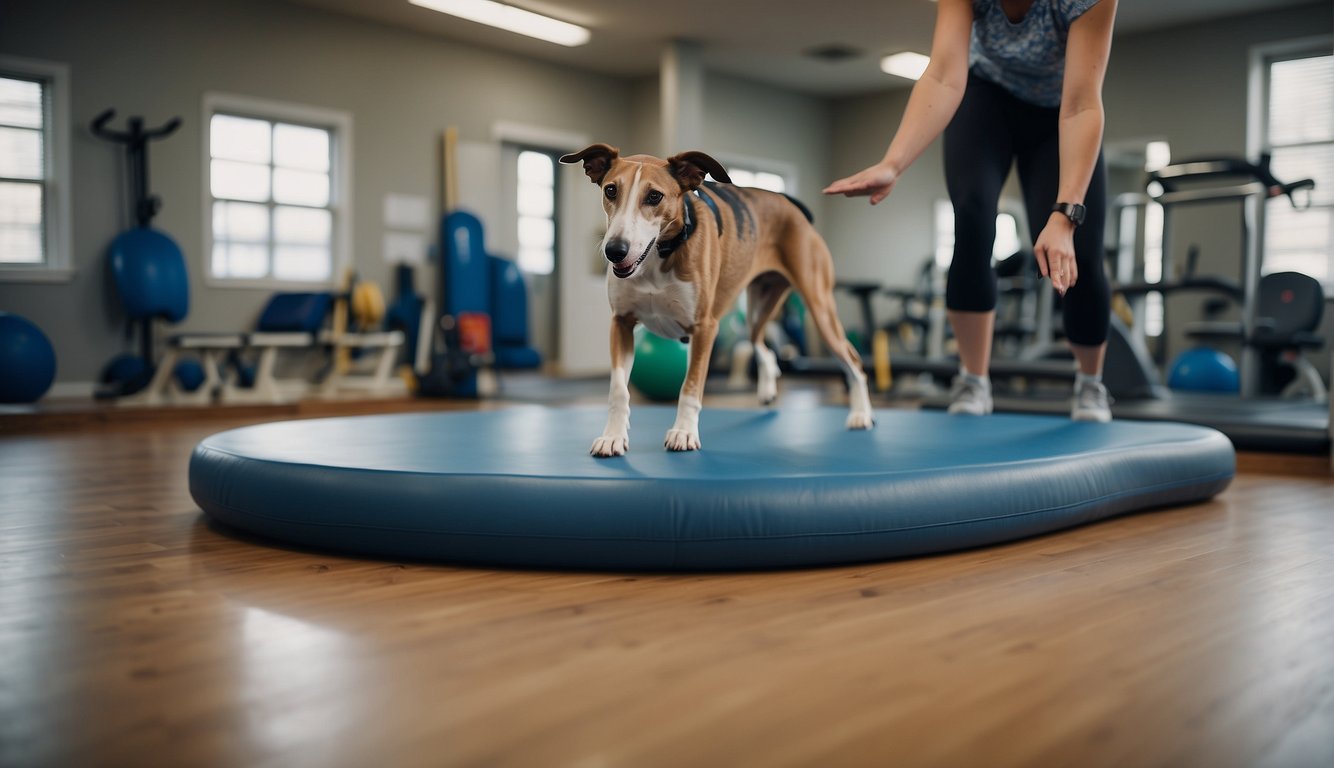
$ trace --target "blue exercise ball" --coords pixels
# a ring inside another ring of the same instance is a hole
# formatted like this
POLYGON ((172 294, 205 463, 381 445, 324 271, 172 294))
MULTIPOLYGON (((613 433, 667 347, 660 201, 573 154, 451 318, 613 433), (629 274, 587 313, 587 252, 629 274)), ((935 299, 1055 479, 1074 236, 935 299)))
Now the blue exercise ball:
POLYGON ((1169 387, 1174 390, 1206 392, 1235 393, 1240 392, 1240 379, 1236 362, 1229 356, 1216 350, 1204 347, 1197 347, 1181 353, 1175 360, 1171 368, 1168 383, 1169 387))
POLYGON ((186 359, 176 363, 173 373, 177 382, 181 389, 187 392, 194 392, 202 385, 206 378, 206 374, 203 366, 198 360, 186 359))
POLYGON ((56 376, 56 356, 50 341, 37 326, 25 318, 15 314, 0 311, 0 403, 30 403, 39 400, 49 389, 56 376))
POLYGON ((146 382, 151 376, 152 372, 147 362, 137 354, 127 353, 121 353, 112 358, 102 369, 99 376, 99 382, 103 384, 113 384, 125 387, 136 381, 146 382))

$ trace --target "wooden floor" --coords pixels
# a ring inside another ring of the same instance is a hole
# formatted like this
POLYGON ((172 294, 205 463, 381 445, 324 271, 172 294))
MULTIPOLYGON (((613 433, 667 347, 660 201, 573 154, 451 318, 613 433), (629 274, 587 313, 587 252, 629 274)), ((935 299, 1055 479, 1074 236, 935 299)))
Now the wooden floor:
POLYGON ((269 546, 212 528, 187 495, 186 462, 193 445, 208 434, 264 418, 250 412, 230 417, 141 419, 0 436, 0 765, 7 766, 900 766, 1334 766, 1334 481, 1318 463, 1304 475, 1283 459, 1248 460, 1232 487, 1210 503, 1125 517, 1038 539, 942 556, 848 567, 765 573, 675 575, 508 571, 371 561, 269 546))

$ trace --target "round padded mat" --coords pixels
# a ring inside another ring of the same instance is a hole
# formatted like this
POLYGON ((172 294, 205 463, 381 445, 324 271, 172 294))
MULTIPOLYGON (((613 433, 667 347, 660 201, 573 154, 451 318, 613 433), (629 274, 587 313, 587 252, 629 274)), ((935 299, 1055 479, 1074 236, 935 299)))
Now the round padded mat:
POLYGON ((396 414, 270 423, 216 434, 197 445, 188 470, 191 494, 205 513, 230 526, 282 542, 379 557, 493 565, 640 570, 769 568, 879 560, 978 546, 1031 536, 1127 512, 1206 499, 1225 489, 1235 472, 1235 452, 1223 434, 1204 427, 1154 422, 1075 423, 1065 418, 1001 414, 978 418, 933 411, 880 410, 873 431, 846 431, 844 409, 703 410, 700 420, 703 451, 667 453, 660 443, 675 414, 669 406, 637 406, 631 416, 631 452, 625 457, 594 459, 586 451, 605 423, 606 409, 525 406, 486 412, 396 414))

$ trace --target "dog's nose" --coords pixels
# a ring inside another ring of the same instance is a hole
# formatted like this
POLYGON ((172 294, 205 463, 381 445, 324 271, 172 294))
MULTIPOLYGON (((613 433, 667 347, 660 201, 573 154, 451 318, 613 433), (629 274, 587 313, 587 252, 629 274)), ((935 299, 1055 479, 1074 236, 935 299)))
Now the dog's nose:
POLYGON ((604 252, 606 257, 610 262, 615 263, 622 261, 627 257, 630 247, 628 241, 621 239, 615 239, 608 242, 605 247, 604 252))

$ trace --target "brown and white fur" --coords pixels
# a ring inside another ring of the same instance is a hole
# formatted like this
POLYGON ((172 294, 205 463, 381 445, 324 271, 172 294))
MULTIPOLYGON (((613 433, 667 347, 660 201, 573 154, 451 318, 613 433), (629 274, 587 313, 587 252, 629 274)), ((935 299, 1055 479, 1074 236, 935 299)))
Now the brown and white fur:
POLYGON ((658 336, 689 340, 688 370, 679 396, 675 422, 665 436, 664 447, 674 452, 700 449, 699 420, 705 379, 720 319, 731 309, 743 288, 747 289, 747 323, 759 374, 758 397, 766 405, 776 398, 777 360, 764 343, 764 328, 794 286, 826 344, 843 368, 850 389, 849 429, 870 429, 874 422, 860 356, 846 338, 833 302, 834 275, 830 251, 801 208, 786 196, 763 190, 734 187, 721 164, 702 152, 687 152, 665 159, 644 155, 621 157, 616 147, 599 143, 559 159, 564 163, 582 162, 586 175, 600 187, 609 225, 600 247, 608 262, 608 294, 613 315, 610 338, 612 368, 608 419, 602 435, 595 440, 589 453, 600 458, 625 454, 629 448, 629 373, 633 363, 635 324, 641 323, 658 336), (722 184, 701 189, 707 173, 722 184))

